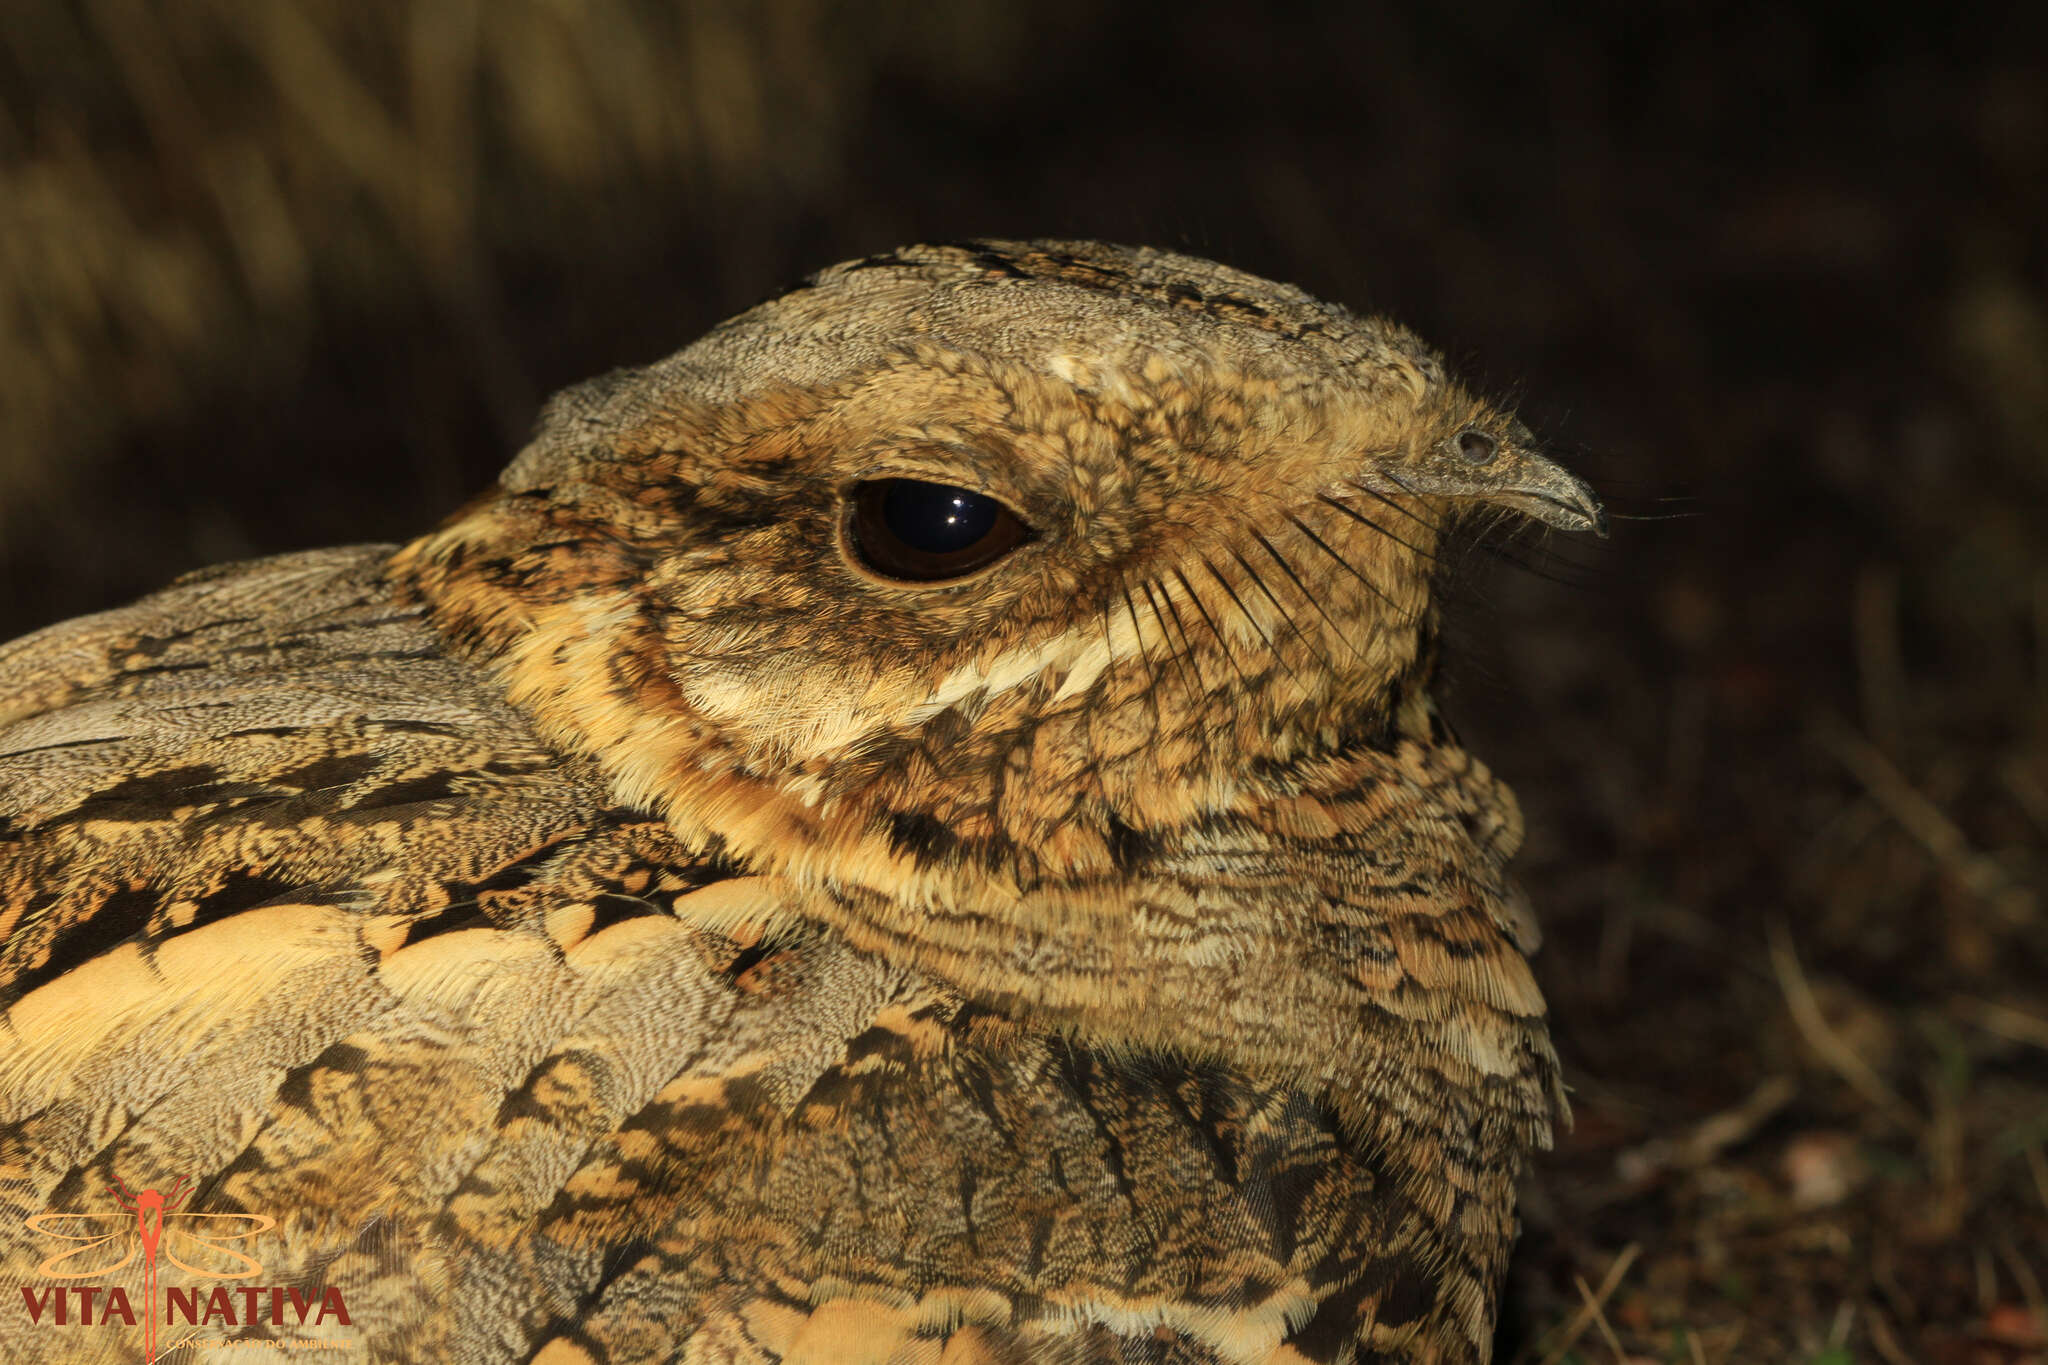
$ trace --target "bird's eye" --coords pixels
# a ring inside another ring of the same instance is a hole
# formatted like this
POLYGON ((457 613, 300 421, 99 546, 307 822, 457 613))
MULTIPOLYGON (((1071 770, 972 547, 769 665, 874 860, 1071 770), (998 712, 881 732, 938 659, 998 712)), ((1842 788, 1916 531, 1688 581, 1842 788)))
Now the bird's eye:
POLYGON ((996 499, 962 488, 908 479, 886 479, 857 484, 851 496, 848 526, 853 551, 868 568, 887 578, 913 582, 936 582, 962 577, 988 565, 1031 538, 1031 531, 1010 509, 996 499))
POLYGON ((1478 430, 1466 430, 1458 435, 1456 442, 1459 453, 1467 462, 1476 465, 1486 464, 1495 457, 1498 447, 1494 438, 1478 430))

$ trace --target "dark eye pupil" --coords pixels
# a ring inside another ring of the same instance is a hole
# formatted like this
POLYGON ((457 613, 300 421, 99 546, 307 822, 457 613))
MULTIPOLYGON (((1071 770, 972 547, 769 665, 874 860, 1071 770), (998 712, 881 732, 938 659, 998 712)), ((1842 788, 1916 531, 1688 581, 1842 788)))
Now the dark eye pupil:
POLYGON ((896 538, 911 548, 932 555, 950 555, 972 546, 989 534, 1003 509, 995 500, 958 488, 908 480, 885 480, 880 510, 883 523, 896 538))
POLYGON ((963 488, 915 480, 887 479, 860 484, 853 491, 848 526, 852 551, 869 568, 885 577, 907 582, 938 582, 963 577, 989 564, 1031 538, 1031 532, 1003 502, 963 488))
POLYGON ((1457 442, 1460 453, 1465 460, 1474 464, 1483 464, 1493 460, 1498 446, 1492 437, 1480 432, 1467 430, 1459 435, 1457 442))

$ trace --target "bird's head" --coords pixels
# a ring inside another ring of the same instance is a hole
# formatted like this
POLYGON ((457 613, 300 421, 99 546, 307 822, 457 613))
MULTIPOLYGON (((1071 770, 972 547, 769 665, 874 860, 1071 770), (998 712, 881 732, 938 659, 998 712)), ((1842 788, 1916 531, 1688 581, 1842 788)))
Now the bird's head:
POLYGON ((551 737, 600 760, 620 797, 766 867, 943 898, 965 868, 1015 884, 1108 871, 1162 832, 1312 787, 1315 765, 1427 733, 1433 571, 1444 529, 1475 507, 1507 507, 1566 529, 1599 528, 1602 513, 1586 486, 1544 457, 1521 424, 1450 380, 1438 356, 1404 329, 1185 255, 1081 242, 980 242, 906 249, 828 269, 662 362, 568 390, 493 492, 399 556, 393 574, 429 601, 442 629, 486 655, 551 737))

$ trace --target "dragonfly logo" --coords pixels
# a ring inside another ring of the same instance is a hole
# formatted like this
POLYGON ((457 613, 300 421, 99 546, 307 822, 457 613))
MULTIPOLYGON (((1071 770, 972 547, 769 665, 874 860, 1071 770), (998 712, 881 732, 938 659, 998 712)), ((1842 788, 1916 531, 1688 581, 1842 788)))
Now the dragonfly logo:
POLYGON ((212 1328, 258 1325, 351 1324, 341 1289, 310 1290, 295 1286, 217 1283, 255 1280, 264 1270, 251 1251, 255 1240, 276 1227, 275 1218, 257 1214, 188 1211, 179 1207, 189 1191, 182 1176, 166 1192, 151 1187, 134 1194, 118 1179, 110 1190, 121 1211, 98 1213, 48 1212, 26 1219, 28 1229, 63 1245, 36 1268, 37 1284, 22 1286, 23 1305, 32 1324, 66 1328, 117 1325, 142 1328, 145 1362, 157 1362, 159 1324, 212 1328), (159 1263, 167 1263, 177 1278, 197 1282, 159 1287, 159 1263), (130 1295, 137 1259, 140 1263, 140 1305, 130 1295))

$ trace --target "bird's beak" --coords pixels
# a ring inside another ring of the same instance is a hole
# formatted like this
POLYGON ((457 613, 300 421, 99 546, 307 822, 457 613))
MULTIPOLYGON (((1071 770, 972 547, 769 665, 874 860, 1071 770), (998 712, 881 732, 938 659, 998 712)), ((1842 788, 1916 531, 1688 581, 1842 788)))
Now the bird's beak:
POLYGON ((1568 531, 1590 531, 1604 538, 1607 534, 1607 516, 1589 486, 1554 462, 1532 453, 1520 452, 1516 459, 1517 466, 1496 490, 1480 493, 1481 498, 1507 505, 1549 525, 1568 531))
POLYGON ((1556 463, 1523 447, 1502 451, 1503 458, 1471 469, 1430 466, 1380 470, 1381 475, 1411 494, 1430 494, 1506 506, 1563 531, 1589 531, 1604 537, 1607 533, 1606 513, 1588 485, 1556 463))

